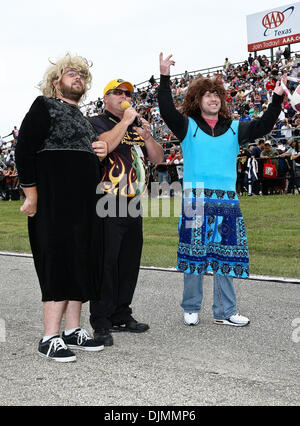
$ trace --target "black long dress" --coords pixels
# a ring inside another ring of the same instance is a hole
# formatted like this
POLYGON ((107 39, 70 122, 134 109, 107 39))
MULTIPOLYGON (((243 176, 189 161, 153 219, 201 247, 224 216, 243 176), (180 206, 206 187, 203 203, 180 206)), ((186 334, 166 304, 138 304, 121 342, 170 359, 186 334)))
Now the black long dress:
POLYGON ((34 102, 22 123, 16 148, 16 163, 22 187, 37 186, 38 195, 37 214, 32 218, 28 218, 29 237, 35 265, 42 292, 42 301, 54 301, 73 300, 85 302, 89 300, 99 300, 102 275, 103 246, 102 229, 103 223, 96 213, 96 205, 97 201, 96 188, 101 179, 101 170, 100 163, 90 144, 98 138, 91 125, 76 106, 55 98, 39 96, 34 102))

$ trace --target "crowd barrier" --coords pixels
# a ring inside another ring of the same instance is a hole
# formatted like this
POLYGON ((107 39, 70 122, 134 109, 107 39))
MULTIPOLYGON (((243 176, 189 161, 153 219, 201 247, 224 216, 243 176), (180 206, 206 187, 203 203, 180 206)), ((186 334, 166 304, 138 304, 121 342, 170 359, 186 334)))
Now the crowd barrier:
MULTIPOLYGON (((295 162, 288 156, 284 157, 280 156, 265 158, 255 158, 249 156, 245 157, 237 157, 237 172, 236 191, 239 196, 246 195, 264 195, 294 193, 300 188, 300 173, 298 177, 295 171, 295 162)), ((167 181, 169 185, 175 182, 182 182, 182 171, 178 172, 178 168, 183 166, 170 163, 165 166, 167 173, 167 181)), ((158 172, 155 167, 152 170, 151 182, 159 180, 158 172)))
MULTIPOLYGON (((300 172, 297 177, 294 166, 294 162, 288 157, 283 157, 278 156, 266 158, 237 157, 237 172, 236 191, 239 196, 246 195, 250 196, 255 195, 283 194, 300 192, 300 172)), ((0 172, 0 201, 18 200, 22 199, 24 195, 19 183, 18 175, 5 176, 0 172)), ((178 174, 178 165, 170 164, 166 166, 168 185, 178 181, 182 186, 182 173, 178 174)), ((152 183, 159 181, 158 173, 156 166, 150 167, 149 188, 152 183)), ((173 196, 174 192, 171 187, 170 192, 165 195, 173 196)))
POLYGON ((300 174, 298 176, 295 170, 295 163, 290 156, 279 156, 275 156, 266 158, 238 157, 237 162, 237 181, 236 190, 239 195, 247 194, 248 195, 263 195, 276 194, 295 193, 300 187, 300 174))

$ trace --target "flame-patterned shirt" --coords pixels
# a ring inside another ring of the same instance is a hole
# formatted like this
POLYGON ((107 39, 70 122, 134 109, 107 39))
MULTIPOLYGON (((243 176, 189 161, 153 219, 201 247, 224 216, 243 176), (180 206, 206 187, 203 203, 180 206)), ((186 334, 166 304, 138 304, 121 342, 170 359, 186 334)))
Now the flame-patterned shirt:
MULTIPOLYGON (((101 181, 102 185, 102 190, 106 193, 123 196, 130 199, 144 193, 147 187, 148 178, 147 157, 147 153, 144 140, 137 132, 133 130, 132 126, 129 126, 123 138, 115 150, 109 153, 104 165, 103 177, 101 181)), ((89 118, 91 123, 98 134, 99 135, 112 129, 121 120, 106 109, 103 114, 89 118)))

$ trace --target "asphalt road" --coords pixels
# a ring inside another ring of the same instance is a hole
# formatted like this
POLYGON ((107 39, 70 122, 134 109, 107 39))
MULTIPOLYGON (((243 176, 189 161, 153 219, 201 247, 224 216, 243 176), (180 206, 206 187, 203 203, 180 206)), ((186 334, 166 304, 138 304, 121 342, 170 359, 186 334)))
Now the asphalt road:
MULTIPOLYGON (((41 358, 37 353, 38 340, 43 336, 42 307, 39 286, 31 258, 0 256, 0 406, 74 406, 95 405, 105 407, 123 406, 146 407, 156 406, 177 407, 238 405, 255 406, 299 406, 300 396, 300 372, 299 365, 300 343, 300 285, 295 283, 268 282, 256 280, 235 280, 239 311, 251 319, 250 326, 238 328, 216 325, 212 322, 212 279, 209 275, 205 280, 204 304, 198 326, 188 327, 183 324, 183 314, 179 305, 182 291, 182 274, 178 273, 141 269, 133 304, 134 316, 139 320, 150 324, 150 331, 140 335, 125 333, 114 334, 114 345, 99 353, 89 353, 77 352, 76 363, 62 364, 41 358)), ((82 326, 90 332, 88 304, 83 305, 82 326)))

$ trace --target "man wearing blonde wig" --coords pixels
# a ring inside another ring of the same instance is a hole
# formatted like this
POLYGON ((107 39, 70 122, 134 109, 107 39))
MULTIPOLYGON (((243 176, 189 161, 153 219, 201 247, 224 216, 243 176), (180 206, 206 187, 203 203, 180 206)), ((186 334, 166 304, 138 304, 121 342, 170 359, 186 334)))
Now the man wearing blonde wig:
MULTIPOLYGON (((26 197, 21 212, 28 216, 29 237, 36 270, 41 288, 44 316, 44 336, 39 343, 38 351, 41 356, 57 361, 66 362, 75 361, 76 357, 70 349, 79 349, 89 351, 99 351, 103 349, 103 345, 96 343, 80 325, 81 306, 83 302, 99 299, 102 270, 102 223, 96 214, 96 187, 101 178, 101 169, 100 162, 91 144, 98 139, 91 125, 78 108, 79 101, 83 98, 91 83, 90 65, 84 57, 67 55, 50 65, 40 86, 43 95, 36 98, 22 123, 16 148, 16 161, 22 187, 26 197), (60 324, 65 313, 65 330, 60 338, 60 324)), ((100 146, 101 157, 106 156, 106 145, 104 141, 100 146)))

